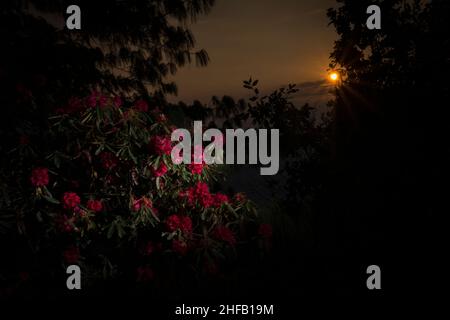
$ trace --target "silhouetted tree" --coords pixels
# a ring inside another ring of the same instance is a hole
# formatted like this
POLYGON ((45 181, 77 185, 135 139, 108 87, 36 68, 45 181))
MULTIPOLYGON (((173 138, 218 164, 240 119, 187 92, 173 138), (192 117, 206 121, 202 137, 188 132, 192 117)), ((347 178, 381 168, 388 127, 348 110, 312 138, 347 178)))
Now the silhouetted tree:
POLYGON ((32 130, 38 130, 34 126, 41 121, 45 121, 48 111, 62 107, 72 96, 85 96, 92 90, 99 89, 127 97, 139 96, 146 97, 151 107, 164 103, 164 94, 176 93, 176 85, 166 77, 177 72, 178 68, 194 61, 203 67, 208 61, 208 56, 205 50, 194 51, 195 39, 189 28, 189 23, 194 21, 199 15, 209 12, 215 0, 81 1, 77 2, 81 9, 81 30, 69 30, 65 27, 66 9, 73 2, 64 0, 52 1, 16 1, 2 2, 0 13, 0 34, 3 43, 0 55, 0 102, 4 111, 0 121, 0 132, 5 141, 17 141, 17 136, 32 130))
POLYGON ((342 5, 328 11, 328 15, 339 36, 331 56, 331 68, 340 70, 343 78, 342 84, 336 88, 334 105, 335 115, 335 126, 336 174, 334 188, 330 189, 330 203, 336 223, 337 232, 340 236, 334 244, 362 255, 369 250, 373 257, 400 251, 406 253, 415 252, 416 257, 423 248, 431 252, 439 242, 435 241, 439 233, 434 231, 446 197, 441 186, 450 177, 448 163, 449 157, 447 135, 450 57, 450 3, 446 1, 413 1, 388 0, 384 1, 337 1, 342 5), (371 4, 379 4, 382 14, 382 26, 380 30, 369 30, 365 24, 367 16, 364 11, 371 4))
MULTIPOLYGON (((0 120, 0 158, 5 160, 7 151, 15 147, 21 140, 37 133, 46 126, 48 112, 65 106, 73 96, 86 96, 92 89, 127 97, 141 96, 145 98, 151 107, 157 107, 164 103, 166 94, 176 92, 176 84, 166 78, 181 67, 194 61, 201 66, 207 65, 208 56, 205 50, 194 51, 195 39, 188 26, 200 15, 209 12, 215 0, 80 1, 76 2, 81 7, 81 30, 69 30, 65 27, 66 9, 72 2, 63 0, 51 1, 27 0, 2 2, 0 12, 0 35, 3 44, 0 53, 0 102, 2 109, 0 120)), ((40 141, 29 141, 37 147, 45 141, 43 136, 40 141)))

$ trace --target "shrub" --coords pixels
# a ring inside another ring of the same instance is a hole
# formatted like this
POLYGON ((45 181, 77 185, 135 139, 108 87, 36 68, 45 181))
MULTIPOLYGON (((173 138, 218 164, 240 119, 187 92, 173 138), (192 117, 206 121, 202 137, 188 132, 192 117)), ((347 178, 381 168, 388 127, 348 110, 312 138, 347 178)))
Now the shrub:
POLYGON ((161 112, 150 111, 144 99, 130 104, 117 97, 109 97, 96 92, 85 98, 72 98, 66 107, 60 108, 50 116, 43 132, 36 133, 10 152, 11 170, 3 170, 2 174, 6 181, 16 185, 8 190, 8 195, 14 199, 2 211, 14 212, 23 219, 22 232, 28 239, 36 255, 49 258, 51 265, 81 264, 94 277, 126 276, 141 281, 148 281, 163 275, 165 261, 173 261, 201 272, 220 269, 220 261, 234 257, 240 246, 258 238, 257 217, 254 205, 241 194, 235 196, 212 192, 208 184, 217 173, 215 166, 203 164, 200 168, 182 164, 174 166, 170 157, 172 144, 170 134, 173 127, 161 112), (37 147, 31 142, 44 140, 45 144, 37 147), (17 173, 28 177, 17 177, 17 173))

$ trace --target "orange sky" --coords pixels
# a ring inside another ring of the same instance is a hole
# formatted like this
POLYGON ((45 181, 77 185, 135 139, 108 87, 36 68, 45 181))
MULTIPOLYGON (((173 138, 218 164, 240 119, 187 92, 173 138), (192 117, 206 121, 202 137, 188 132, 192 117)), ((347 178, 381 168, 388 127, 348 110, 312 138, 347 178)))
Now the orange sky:
POLYGON ((211 61, 207 67, 199 68, 194 65, 181 68, 175 78, 179 91, 178 97, 170 97, 173 102, 180 100, 187 102, 197 99, 205 103, 214 95, 221 96, 226 94, 238 98, 247 97, 247 90, 242 88, 242 80, 247 79, 251 76, 260 80, 260 87, 264 93, 287 83, 317 83, 318 88, 310 85, 304 86, 313 90, 313 94, 305 92, 306 95, 318 97, 317 92, 325 92, 319 88, 324 85, 318 81, 326 78, 326 70, 328 66, 330 53, 336 36, 333 27, 329 26, 326 14, 328 8, 337 5, 335 0, 218 0, 211 13, 202 17, 191 27, 197 41, 197 47, 207 49, 211 61))

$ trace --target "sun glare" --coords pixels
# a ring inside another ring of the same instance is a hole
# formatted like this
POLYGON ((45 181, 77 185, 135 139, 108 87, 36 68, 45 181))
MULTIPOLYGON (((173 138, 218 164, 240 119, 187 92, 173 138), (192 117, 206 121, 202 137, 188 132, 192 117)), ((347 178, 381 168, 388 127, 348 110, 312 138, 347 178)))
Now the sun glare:
POLYGON ((335 81, 337 81, 339 77, 338 73, 336 72, 332 72, 329 76, 330 80, 335 81))

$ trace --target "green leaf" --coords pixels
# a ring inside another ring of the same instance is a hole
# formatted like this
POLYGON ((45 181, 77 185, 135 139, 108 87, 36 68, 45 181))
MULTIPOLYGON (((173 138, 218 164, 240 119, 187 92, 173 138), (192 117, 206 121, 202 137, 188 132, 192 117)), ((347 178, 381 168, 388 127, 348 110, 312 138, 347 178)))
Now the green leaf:
POLYGON ((173 232, 169 234, 168 235, 167 239, 170 240, 171 240, 176 236, 176 232, 173 232))
POLYGON ((42 195, 44 199, 45 199, 49 202, 55 204, 60 204, 60 202, 56 199, 55 199, 47 188, 47 187, 44 186, 43 188, 44 192, 42 195))
POLYGON ((156 180, 156 186, 157 190, 158 190, 162 189, 160 187, 160 177, 157 177, 156 180))
POLYGON ((107 237, 108 239, 112 238, 113 235, 116 228, 115 222, 112 222, 107 232, 107 237))
POLYGON ((155 168, 159 168, 159 164, 161 159, 159 155, 155 160, 154 165, 155 168))
POLYGON ((122 238, 125 233, 124 229, 121 223, 117 223, 117 230, 119 238, 122 238))
POLYGON ((55 153, 54 156, 53 160, 56 167, 57 168, 59 169, 60 167, 61 162, 61 158, 59 157, 58 153, 55 153))
POLYGON ((102 152, 104 148, 104 146, 102 143, 97 149, 95 152, 95 154, 96 156, 100 154, 101 150, 102 152))
POLYGON ((227 209, 231 212, 232 212, 235 217, 238 217, 238 215, 236 211, 234 209, 229 203, 226 203, 224 204, 227 209))
POLYGON ((155 213, 152 208, 149 208, 150 213, 151 213, 155 220, 156 219, 159 223, 160 221, 159 217, 155 214, 155 213))
POLYGON ((128 152, 134 163, 136 164, 138 163, 137 159, 133 153, 132 152, 130 148, 128 148, 128 152))

